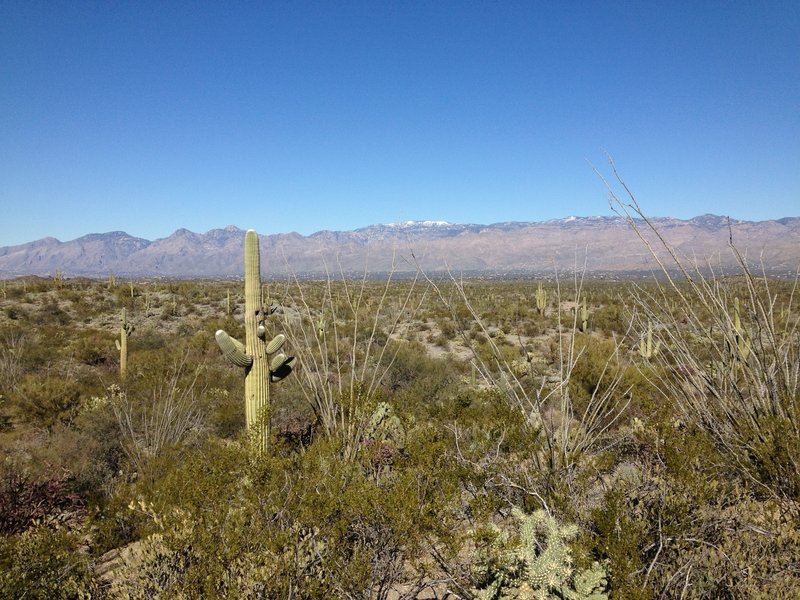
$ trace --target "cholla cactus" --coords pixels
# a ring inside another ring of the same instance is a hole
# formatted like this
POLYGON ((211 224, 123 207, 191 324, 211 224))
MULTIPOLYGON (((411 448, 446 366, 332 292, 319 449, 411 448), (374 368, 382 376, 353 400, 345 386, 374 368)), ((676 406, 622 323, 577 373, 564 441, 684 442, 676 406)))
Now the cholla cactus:
POLYGON ((519 541, 512 544, 507 534, 495 530, 491 545, 479 558, 474 573, 481 582, 481 589, 472 590, 478 599, 487 600, 607 600, 607 595, 604 591, 607 583, 605 570, 598 562, 588 569, 575 574, 568 542, 579 533, 576 525, 562 525, 546 511, 540 510, 528 515, 516 507, 511 513, 520 525, 519 541))
POLYGON ((261 293, 260 256, 258 236, 254 229, 246 232, 244 257, 245 271, 245 344, 231 337, 223 330, 218 330, 214 336, 225 358, 234 365, 244 369, 245 377, 245 410, 247 428, 256 433, 259 451, 266 451, 269 435, 269 416, 270 406, 269 389, 270 383, 278 382, 290 374, 295 363, 295 357, 284 354, 281 350, 286 340, 284 335, 278 334, 267 343, 265 321, 270 312, 263 307, 261 293))

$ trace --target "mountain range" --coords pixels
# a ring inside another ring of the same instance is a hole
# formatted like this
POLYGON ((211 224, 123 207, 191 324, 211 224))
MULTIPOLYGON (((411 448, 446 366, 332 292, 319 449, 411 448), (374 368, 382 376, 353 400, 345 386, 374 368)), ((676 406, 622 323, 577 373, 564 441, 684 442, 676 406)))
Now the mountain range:
MULTIPOLYGON (((507 222, 488 225, 454 224, 441 221, 416 221, 371 226, 350 231, 320 231, 307 236, 296 233, 261 235, 262 271, 266 277, 282 277, 289 273, 310 278, 330 273, 379 275, 390 271, 413 272, 417 265, 427 272, 449 271, 471 275, 502 276, 524 276, 582 269, 591 274, 621 276, 652 271, 657 266, 643 242, 622 217, 571 217, 540 222, 507 222)), ((51 237, 19 245, 0 247, 0 278, 28 275, 53 275, 103 277, 107 275, 190 278, 235 277, 243 275, 243 231, 234 225, 200 234, 181 228, 168 237, 149 241, 120 231, 90 234, 64 243, 51 237)), ((714 215, 705 215, 686 220, 665 217, 651 219, 658 230, 683 256, 724 269, 735 265, 729 240, 751 261, 774 275, 794 275, 800 262, 800 217, 755 222, 730 219, 714 215)))

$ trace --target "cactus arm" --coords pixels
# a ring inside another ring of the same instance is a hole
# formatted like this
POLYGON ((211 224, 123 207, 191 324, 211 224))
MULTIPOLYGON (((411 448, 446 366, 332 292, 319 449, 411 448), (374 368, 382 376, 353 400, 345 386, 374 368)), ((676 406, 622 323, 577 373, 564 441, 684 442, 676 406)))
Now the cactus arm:
POLYGON ((267 345, 266 350, 267 354, 272 354, 280 350, 284 344, 286 337, 282 334, 277 334, 267 345))
POLYGON ((276 382, 280 381, 286 377, 292 372, 293 368, 296 363, 296 357, 288 357, 277 369, 271 370, 270 379, 271 382, 276 382))
POLYGON ((220 329, 216 332, 215 337, 217 343, 226 359, 234 365, 243 368, 249 368, 253 361, 252 356, 247 355, 245 351, 245 345, 228 335, 225 331, 220 329))

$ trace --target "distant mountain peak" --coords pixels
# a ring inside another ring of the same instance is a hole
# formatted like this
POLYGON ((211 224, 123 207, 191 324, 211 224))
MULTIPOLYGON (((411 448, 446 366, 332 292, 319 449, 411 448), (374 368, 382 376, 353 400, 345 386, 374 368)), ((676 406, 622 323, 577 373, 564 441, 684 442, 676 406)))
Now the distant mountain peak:
MULTIPOLYGON (((396 268, 413 270, 416 263, 430 273, 447 269, 465 273, 541 277, 559 270, 575 269, 576 252, 586 253, 588 271, 610 273, 651 271, 655 264, 624 218, 618 215, 586 217, 572 216, 540 222, 503 222, 486 225, 453 223, 441 220, 412 220, 366 227, 350 231, 320 231, 307 236, 294 233, 261 235, 269 254, 262 264, 265 272, 277 277, 286 272, 323 277, 334 260, 341 272, 362 273, 366 264, 370 273, 386 272, 396 268), (414 252, 414 260, 405 260, 402 252, 414 252)), ((88 235, 65 243, 49 237, 22 245, 0 247, 0 278, 19 275, 51 275, 59 271, 67 275, 106 276, 110 271, 119 275, 193 277, 241 276, 243 261, 242 228, 230 225, 201 234, 183 228, 152 242, 120 231, 88 235)), ((680 254, 699 257, 728 257, 729 223, 738 249, 759 257, 773 274, 792 275, 800 262, 800 217, 750 223, 715 215, 701 215, 688 220, 665 217, 650 218, 680 254)))
POLYGON ((421 221, 415 220, 409 220, 404 222, 383 224, 385 227, 396 228, 406 228, 429 227, 448 227, 453 225, 452 223, 440 220, 425 220, 421 221))

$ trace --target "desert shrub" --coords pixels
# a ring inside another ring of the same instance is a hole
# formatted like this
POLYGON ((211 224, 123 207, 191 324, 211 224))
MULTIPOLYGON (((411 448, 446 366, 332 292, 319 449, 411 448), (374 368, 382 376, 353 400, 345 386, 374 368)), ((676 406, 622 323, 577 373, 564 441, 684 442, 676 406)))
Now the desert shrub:
POLYGON ((796 506, 754 498, 731 477, 708 434, 673 421, 645 427, 634 463, 617 471, 601 505, 592 512, 595 550, 609 560, 612 589, 616 597, 633 598, 669 597, 714 598, 758 597, 766 593, 774 597, 793 597, 800 586, 796 570, 800 536, 796 506))
POLYGON ((83 500, 69 489, 69 477, 64 473, 42 473, 35 477, 27 466, 9 458, 5 460, 0 469, 0 534, 7 535, 19 534, 35 524, 47 524, 52 525, 64 522, 82 511, 84 504, 83 500))
MULTIPOLYGON (((126 384, 126 390, 113 386, 109 389, 108 400, 116 416, 123 442, 122 447, 135 468, 140 470, 150 457, 158 456, 165 449, 204 436, 207 432, 207 417, 209 406, 205 393, 206 386, 198 384, 202 371, 202 365, 190 370, 186 363, 186 358, 165 360, 155 364, 149 361, 137 362, 137 370, 133 380, 126 384)), ((157 360, 158 355, 147 358, 157 360)))
POLYGON ((594 311, 593 318, 593 324, 595 328, 607 334, 625 334, 629 327, 629 319, 626 315, 624 302, 618 300, 601 306, 594 311))
POLYGON ((68 312, 64 310, 56 299, 52 297, 49 297, 46 302, 40 307, 38 312, 40 322, 45 323, 52 326, 53 325, 65 326, 70 324, 72 319, 68 312))
POLYGON ((37 527, 21 533, 0 539, 0 596, 7 598, 35 598, 44 600, 90 598, 95 590, 95 586, 87 555, 79 550, 81 542, 77 534, 61 530, 53 530, 46 527, 37 527))
MULTIPOLYGON (((472 324, 487 338, 483 344, 470 343, 463 328, 461 335, 472 354, 472 360, 482 379, 514 411, 529 441, 514 457, 498 454, 492 461, 498 472, 497 479, 515 494, 522 492, 528 500, 515 500, 514 504, 535 503, 531 508, 558 509, 571 518, 580 505, 585 504, 586 488, 591 478, 587 473, 596 474, 594 454, 607 450, 617 442, 609 433, 629 404, 628 390, 624 388, 623 372, 615 367, 622 349, 621 340, 612 341, 599 361, 587 360, 582 371, 577 368, 591 344, 579 342, 588 339, 578 332, 578 315, 573 315, 572 324, 562 323, 560 313, 555 341, 555 363, 548 374, 539 374, 524 363, 528 360, 527 354, 520 359, 520 350, 495 339, 470 299, 470 290, 453 278, 450 290, 434 284, 437 294, 457 321, 465 312, 472 317, 472 324), (575 394, 579 389, 584 391, 582 396, 575 394)), ((581 298, 581 282, 575 279, 575 298, 581 298)))
POLYGON ((396 397, 398 401, 417 414, 424 414, 427 406, 437 402, 455 383, 453 365, 444 360, 430 358, 422 345, 415 343, 401 344, 383 383, 388 395, 396 397))
POLYGON ((22 376, 26 367, 25 358, 26 349, 29 343, 29 335, 26 335, 20 327, 12 326, 5 326, 0 329, 0 393, 10 393, 22 376))
MULTIPOLYGON (((421 553, 430 537, 449 532, 448 508, 458 486, 441 476, 449 467, 432 432, 427 427, 411 433, 406 443, 407 455, 393 462, 390 473, 378 479, 359 462, 342 460, 338 440, 320 437, 304 452, 255 459, 246 446, 209 440, 192 453, 181 455, 165 452, 150 462, 160 473, 158 477, 143 476, 123 492, 132 502, 117 501, 116 510, 132 515, 122 519, 135 525, 143 545, 119 578, 121 587, 139 598, 137 590, 151 590, 151 595, 181 593, 191 597, 361 597, 368 597, 405 578, 414 564, 426 569, 421 553)), ((107 521, 116 518, 107 512, 107 521)))
POLYGON ((47 464, 70 475, 70 488, 82 496, 93 501, 101 501, 110 488, 123 463, 124 454, 117 419, 105 395, 93 393, 84 398, 68 426, 62 425, 55 428, 45 444, 39 445, 33 452, 37 462, 47 464))
POLYGON ((137 329, 136 334, 129 341, 131 348, 137 351, 149 351, 158 350, 165 347, 170 340, 165 332, 152 328, 147 328, 137 329))
POLYGON ((81 363, 90 366, 99 366, 111 362, 111 358, 115 353, 112 335, 107 332, 103 332, 95 330, 81 330, 71 344, 74 358, 81 363))
POLYGON ((41 427, 51 432, 58 423, 71 419, 80 405, 81 389, 77 383, 63 376, 46 375, 42 376, 30 374, 24 376, 15 390, 10 395, 10 402, 20 418, 37 427, 41 427))

